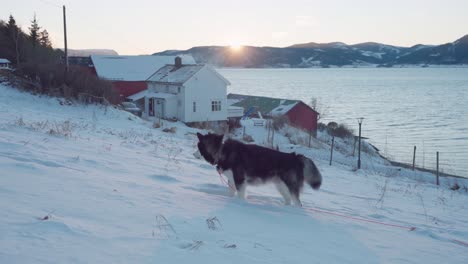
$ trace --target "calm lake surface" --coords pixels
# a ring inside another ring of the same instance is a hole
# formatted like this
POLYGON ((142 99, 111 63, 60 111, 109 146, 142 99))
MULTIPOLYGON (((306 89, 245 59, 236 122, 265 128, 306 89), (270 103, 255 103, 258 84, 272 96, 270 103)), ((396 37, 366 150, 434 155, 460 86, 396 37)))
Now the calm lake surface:
POLYGON ((413 146, 417 146, 416 162, 417 166, 435 169, 436 151, 440 151, 440 166, 442 171, 468 177, 468 68, 323 68, 318 69, 218 69, 232 83, 227 92, 293 99, 299 99, 308 103, 315 97, 318 102, 318 109, 323 115, 321 122, 326 123, 330 121, 343 122, 357 133, 358 129, 357 117, 365 117, 362 127, 362 137, 368 137, 370 142, 380 149, 382 154, 397 161, 412 163, 413 146))

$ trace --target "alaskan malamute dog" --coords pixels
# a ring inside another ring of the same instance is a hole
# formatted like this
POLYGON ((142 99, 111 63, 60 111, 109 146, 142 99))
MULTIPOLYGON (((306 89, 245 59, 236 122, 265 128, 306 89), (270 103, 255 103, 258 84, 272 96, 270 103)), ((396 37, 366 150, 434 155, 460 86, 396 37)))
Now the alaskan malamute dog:
POLYGON ((228 178, 230 187, 233 194, 237 191, 237 195, 241 198, 245 198, 246 184, 254 185, 269 182, 273 182, 284 199, 287 206, 291 203, 291 199, 296 206, 302 206, 299 198, 300 192, 305 181, 315 190, 320 188, 322 180, 322 176, 313 162, 304 156, 293 153, 286 153, 255 145, 249 144, 245 144, 235 140, 229 139, 223 143, 223 135, 211 134, 204 135, 197 133, 199 141, 198 148, 202 156, 210 163, 217 166, 218 171, 225 174, 228 178))

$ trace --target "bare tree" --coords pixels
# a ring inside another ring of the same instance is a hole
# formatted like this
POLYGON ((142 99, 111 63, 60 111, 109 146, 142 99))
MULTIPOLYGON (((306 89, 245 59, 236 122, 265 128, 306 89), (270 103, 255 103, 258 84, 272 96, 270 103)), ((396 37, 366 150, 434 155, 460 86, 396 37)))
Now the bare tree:
POLYGON ((320 100, 318 98, 314 97, 310 100, 310 101, 308 105, 314 110, 319 113, 318 117, 318 121, 319 120, 328 115, 329 111, 329 107, 322 104, 320 100))

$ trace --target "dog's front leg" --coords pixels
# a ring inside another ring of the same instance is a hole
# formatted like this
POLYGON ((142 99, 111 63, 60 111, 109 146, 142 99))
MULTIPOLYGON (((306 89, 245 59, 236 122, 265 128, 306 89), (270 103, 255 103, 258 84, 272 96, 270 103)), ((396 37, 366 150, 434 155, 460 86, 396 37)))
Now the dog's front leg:
POLYGON ((245 196, 247 183, 245 179, 245 175, 243 171, 242 170, 237 168, 238 169, 234 168, 233 171, 233 180, 235 183, 236 188, 238 197, 241 199, 245 199, 245 196))
POLYGON ((235 184, 233 175, 232 170, 229 170, 223 171, 220 169, 217 171, 221 170, 223 174, 227 177, 228 181, 230 196, 234 196, 236 192, 236 186, 235 184))

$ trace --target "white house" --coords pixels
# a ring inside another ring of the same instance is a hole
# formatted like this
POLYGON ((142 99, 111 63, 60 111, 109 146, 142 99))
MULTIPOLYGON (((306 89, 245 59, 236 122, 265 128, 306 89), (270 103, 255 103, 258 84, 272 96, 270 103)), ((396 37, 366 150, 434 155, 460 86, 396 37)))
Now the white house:
POLYGON ((148 89, 127 97, 134 101, 143 109, 143 118, 150 118, 157 117, 169 119, 176 119, 183 122, 224 121, 229 117, 242 115, 244 109, 231 109, 231 112, 238 111, 228 115, 227 94, 227 87, 231 83, 209 65, 201 64, 182 64, 182 57, 176 57, 174 64, 162 67, 147 79, 148 89))
POLYGON ((11 69, 11 63, 8 59, 0 58, 0 69, 11 69))

